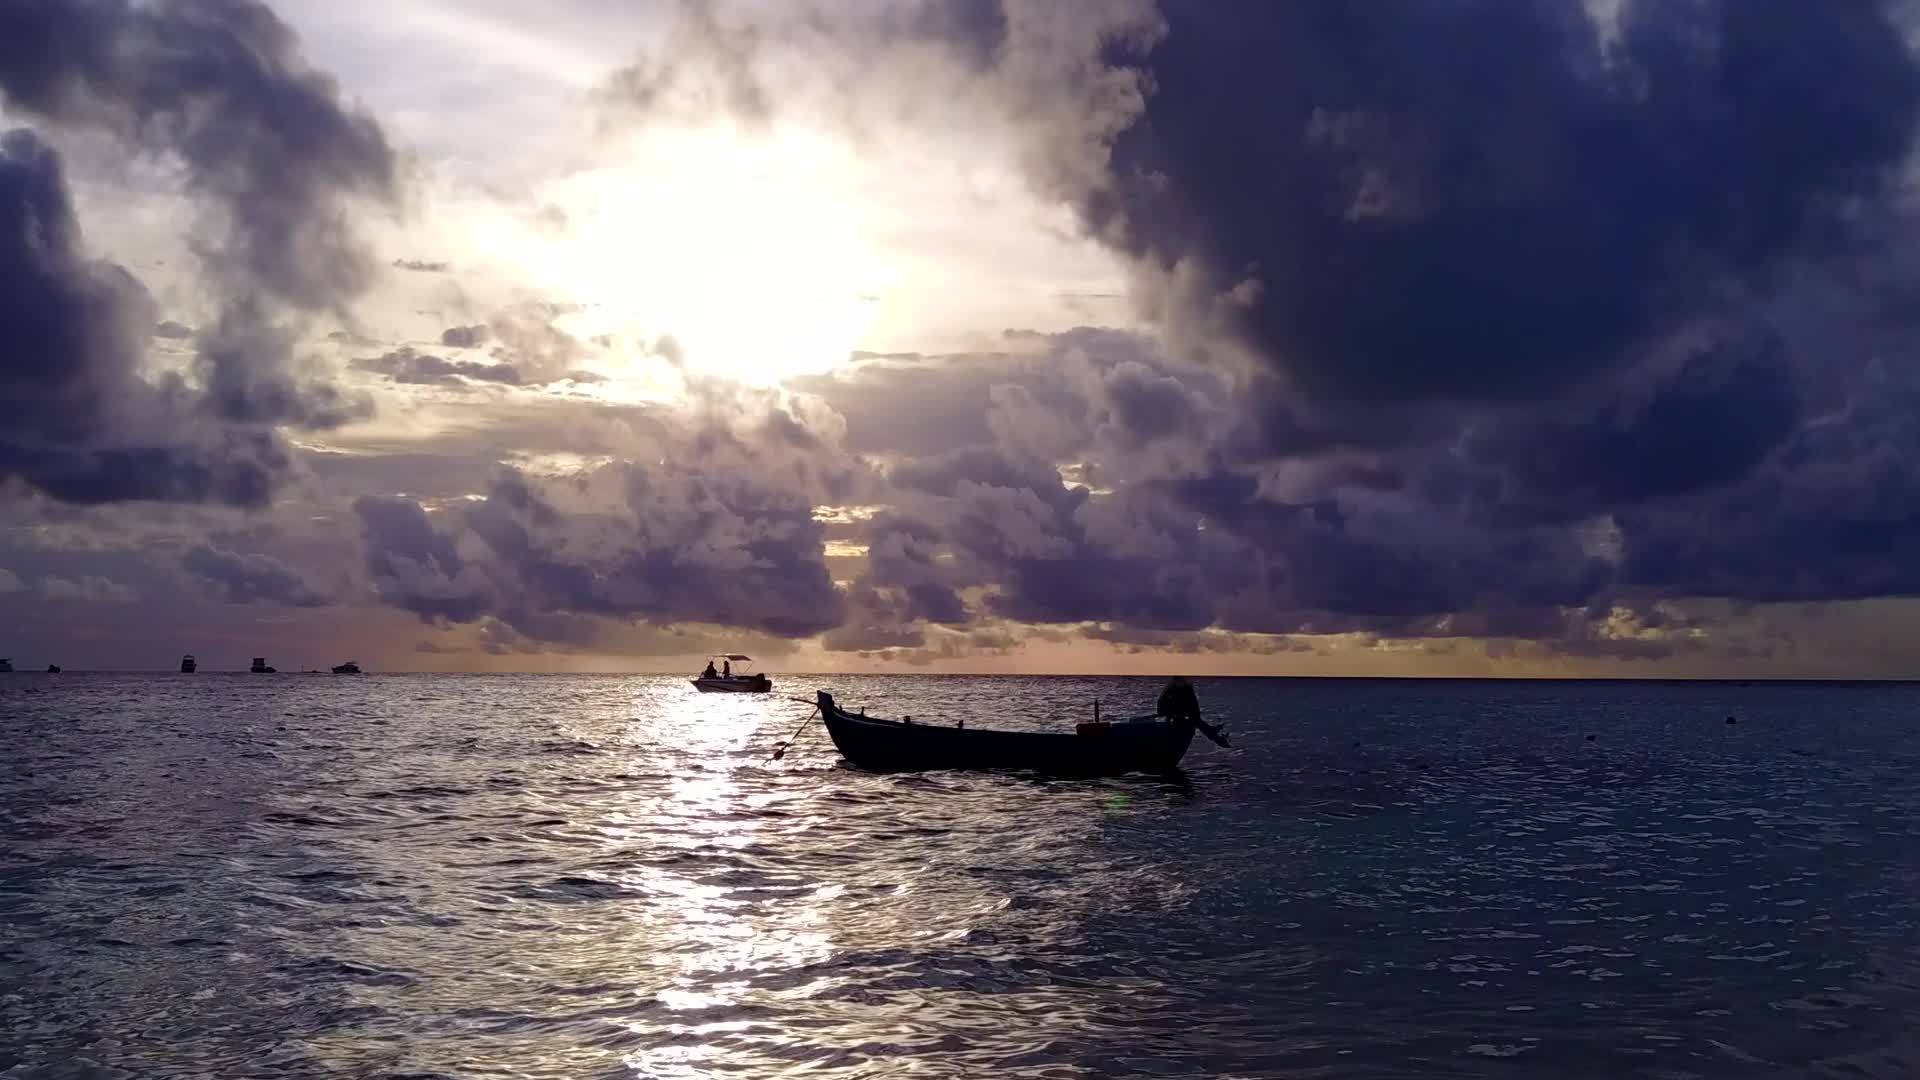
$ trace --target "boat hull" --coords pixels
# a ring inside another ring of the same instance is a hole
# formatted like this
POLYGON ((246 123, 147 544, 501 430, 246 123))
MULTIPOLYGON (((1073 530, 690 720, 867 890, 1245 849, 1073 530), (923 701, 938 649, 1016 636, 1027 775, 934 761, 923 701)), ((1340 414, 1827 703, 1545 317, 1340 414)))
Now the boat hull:
POLYGON ((1167 722, 1121 723, 1087 735, 959 728, 871 718, 843 711, 824 690, 817 697, 831 740, 850 764, 871 771, 998 770, 1034 772, 1052 776, 1079 777, 1111 776, 1137 772, 1174 772, 1190 746, 1194 728, 1167 722))
POLYGON ((727 693, 766 693, 772 691, 771 679, 761 678, 734 678, 717 677, 692 679, 692 684, 702 692, 727 693))

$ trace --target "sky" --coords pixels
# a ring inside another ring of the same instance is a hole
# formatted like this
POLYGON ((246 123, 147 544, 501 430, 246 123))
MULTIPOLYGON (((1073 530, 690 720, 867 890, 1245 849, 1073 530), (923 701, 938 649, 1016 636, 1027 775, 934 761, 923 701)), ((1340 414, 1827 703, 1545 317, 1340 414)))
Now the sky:
POLYGON ((439 0, 0 0, 0 657, 78 669, 242 668, 255 655, 289 671, 353 660, 379 671, 694 671, 709 652, 750 652, 766 670, 1613 677, 1912 677, 1920 673, 1920 211, 1914 197, 1920 9, 1894 0, 1384 0, 1358 5, 1209 0, 734 0, 722 2, 439 0))

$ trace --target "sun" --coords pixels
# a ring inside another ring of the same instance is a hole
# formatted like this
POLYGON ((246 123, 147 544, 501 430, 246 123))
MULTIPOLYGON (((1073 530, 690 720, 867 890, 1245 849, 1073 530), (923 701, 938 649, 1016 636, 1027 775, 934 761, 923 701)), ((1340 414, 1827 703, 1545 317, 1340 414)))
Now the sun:
POLYGON ((763 386, 842 365, 858 346, 889 277, 862 221, 861 162, 846 142, 804 131, 713 130, 651 130, 628 141, 615 163, 570 175, 541 193, 558 222, 525 267, 545 288, 580 303, 579 332, 614 334, 659 343, 691 373, 763 386))

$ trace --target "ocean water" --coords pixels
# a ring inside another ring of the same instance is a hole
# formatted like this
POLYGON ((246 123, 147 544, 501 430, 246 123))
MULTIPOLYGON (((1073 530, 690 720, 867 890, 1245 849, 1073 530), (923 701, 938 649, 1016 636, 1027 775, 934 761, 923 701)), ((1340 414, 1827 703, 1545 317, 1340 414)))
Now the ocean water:
MULTIPOLYGON (((816 724, 781 762, 765 759, 810 710, 786 697, 699 696, 679 677, 73 675, 0 677, 0 1076, 17 1077, 1648 1077, 1916 1077, 1920 1067, 1920 686, 1199 680, 1202 703, 1235 737, 1231 751, 1196 740, 1184 778, 1059 783, 1010 775, 868 775, 843 766, 816 724)), ((778 692, 826 687, 876 714, 1065 727, 1099 699, 1112 714, 1146 711, 1159 685, 1153 680, 776 676, 778 692)))

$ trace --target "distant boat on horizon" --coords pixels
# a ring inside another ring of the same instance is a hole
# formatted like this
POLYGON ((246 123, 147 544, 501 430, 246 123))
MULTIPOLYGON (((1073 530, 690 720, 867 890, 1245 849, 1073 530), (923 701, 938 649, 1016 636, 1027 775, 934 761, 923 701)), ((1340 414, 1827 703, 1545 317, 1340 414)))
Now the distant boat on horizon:
POLYGON ((12 672, 15 670, 10 660, 5 658, 0 658, 0 673, 12 672))
POLYGON ((46 670, 48 674, 58 674, 62 672, 62 668, 57 664, 52 664, 50 663, 46 670))
POLYGON ((261 673, 277 673, 277 669, 271 666, 267 665, 264 657, 253 657, 250 669, 250 673, 260 674, 261 673))
POLYGON ((180 673, 194 673, 197 669, 197 662, 195 658, 192 654, 185 654, 181 660, 179 669, 180 673))
POLYGON ((335 674, 363 674, 356 662, 350 660, 346 662, 332 667, 331 671, 335 674))

